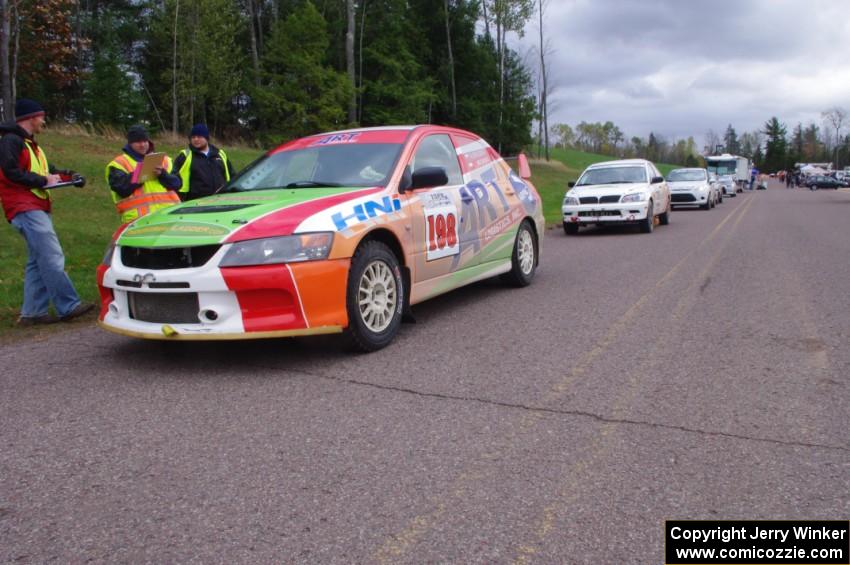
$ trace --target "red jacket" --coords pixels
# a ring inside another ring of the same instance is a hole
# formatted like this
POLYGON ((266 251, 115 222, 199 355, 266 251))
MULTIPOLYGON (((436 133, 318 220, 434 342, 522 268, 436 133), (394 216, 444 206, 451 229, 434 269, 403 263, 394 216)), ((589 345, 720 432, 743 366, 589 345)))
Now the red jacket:
MULTIPOLYGON (((35 148, 37 146, 31 135, 18 125, 6 123, 0 126, 0 180, 0 198, 7 220, 10 221, 19 213, 32 210, 42 210, 49 213, 51 209, 50 199, 40 198, 31 192, 31 188, 43 188, 47 182, 47 178, 38 174, 31 172, 30 152, 26 149, 24 139, 28 139, 35 148)), ((53 166, 49 165, 51 174, 57 172, 53 166)))

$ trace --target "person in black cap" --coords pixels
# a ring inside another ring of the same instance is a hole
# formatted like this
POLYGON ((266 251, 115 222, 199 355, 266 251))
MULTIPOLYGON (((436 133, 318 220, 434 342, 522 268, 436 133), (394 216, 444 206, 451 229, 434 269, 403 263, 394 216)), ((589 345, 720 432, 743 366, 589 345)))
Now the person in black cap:
POLYGON ((182 185, 180 177, 169 173, 172 167, 171 159, 163 154, 161 166, 154 169, 154 178, 140 183, 139 174, 144 156, 154 151, 154 145, 144 127, 139 124, 129 127, 127 134, 127 143, 123 149, 123 153, 114 158, 106 167, 106 180, 122 223, 128 223, 155 211, 172 206, 180 202, 177 192, 182 185))
POLYGON ((235 175, 233 165, 224 151, 209 143, 209 130, 205 124, 196 124, 192 129, 189 136, 190 144, 188 148, 183 150, 175 159, 172 173, 180 176, 182 180, 182 187, 180 191, 180 198, 184 201, 191 200, 216 193, 220 189, 235 175))
POLYGON ((24 297, 18 321, 19 325, 43 324, 74 319, 92 310, 95 305, 82 302, 73 284, 65 271, 65 257, 51 220, 51 200, 48 189, 60 182, 71 180, 74 172, 59 170, 49 164, 43 151, 36 142, 34 136, 42 131, 45 123, 45 111, 36 101, 18 98, 15 107, 16 122, 3 124, 0 128, 0 198, 7 219, 26 241, 28 253, 24 276, 24 297), (51 301, 58 317, 48 313, 51 301))

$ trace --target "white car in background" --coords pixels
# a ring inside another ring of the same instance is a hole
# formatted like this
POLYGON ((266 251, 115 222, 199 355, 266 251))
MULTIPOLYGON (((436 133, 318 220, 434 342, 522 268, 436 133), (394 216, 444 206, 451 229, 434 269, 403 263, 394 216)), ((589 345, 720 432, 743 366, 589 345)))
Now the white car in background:
POLYGON ((655 217, 658 217, 661 225, 669 224, 671 209, 670 191, 665 180, 653 163, 642 159, 632 159, 597 163, 588 167, 575 183, 570 182, 562 204, 563 227, 566 234, 577 234, 581 226, 623 224, 637 224, 645 234, 653 231, 655 217))
POLYGON ((668 174, 666 179, 671 192, 672 206, 698 206, 706 211, 714 207, 718 202, 722 202, 722 190, 717 183, 712 182, 706 169, 702 168, 680 168, 672 171, 668 174))

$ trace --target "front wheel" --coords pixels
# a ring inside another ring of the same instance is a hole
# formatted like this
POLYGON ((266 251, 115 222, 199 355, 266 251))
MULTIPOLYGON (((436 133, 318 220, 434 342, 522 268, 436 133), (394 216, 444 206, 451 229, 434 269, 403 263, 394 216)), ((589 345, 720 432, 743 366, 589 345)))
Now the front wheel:
POLYGON ((378 241, 367 241, 358 248, 352 259, 347 286, 346 303, 349 325, 346 334, 349 347, 354 350, 364 352, 371 352, 382 348, 389 344, 398 332, 402 317, 404 292, 402 275, 397 258, 386 245, 378 241))
POLYGON ((667 208, 663 214, 659 215, 659 221, 660 225, 669 225, 670 221, 670 216, 672 209, 672 204, 668 199, 668 204, 667 208))
POLYGON ((537 243, 531 225, 528 220, 524 220, 519 227, 516 238, 511 259, 512 267, 510 271, 502 275, 502 279, 511 286, 520 287, 528 286, 531 282, 534 276, 538 262, 537 257, 537 243))
POLYGON ((563 228, 566 235, 574 235, 578 234, 579 230, 579 226, 578 224, 563 222, 563 228))
POLYGON ((650 200, 648 204, 647 212, 647 216, 644 220, 640 222, 640 229, 642 233, 652 233, 654 226, 654 206, 652 201, 650 200))

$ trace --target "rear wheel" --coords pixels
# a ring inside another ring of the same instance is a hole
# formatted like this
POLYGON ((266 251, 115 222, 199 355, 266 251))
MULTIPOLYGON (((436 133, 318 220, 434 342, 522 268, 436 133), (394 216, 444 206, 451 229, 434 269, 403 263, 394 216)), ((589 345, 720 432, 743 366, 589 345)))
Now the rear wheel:
POLYGON ((524 220, 520 225, 517 234, 511 259, 512 265, 511 271, 502 275, 502 279, 507 283, 516 287, 521 287, 528 286, 531 282, 534 276, 537 265, 537 243, 531 225, 528 220, 524 220))
POLYGON ((404 292, 403 281, 397 258, 385 244, 377 241, 367 241, 358 248, 352 259, 348 280, 346 302, 349 324, 346 335, 349 347, 357 351, 370 352, 383 348, 390 343, 398 331, 402 316, 404 292))

